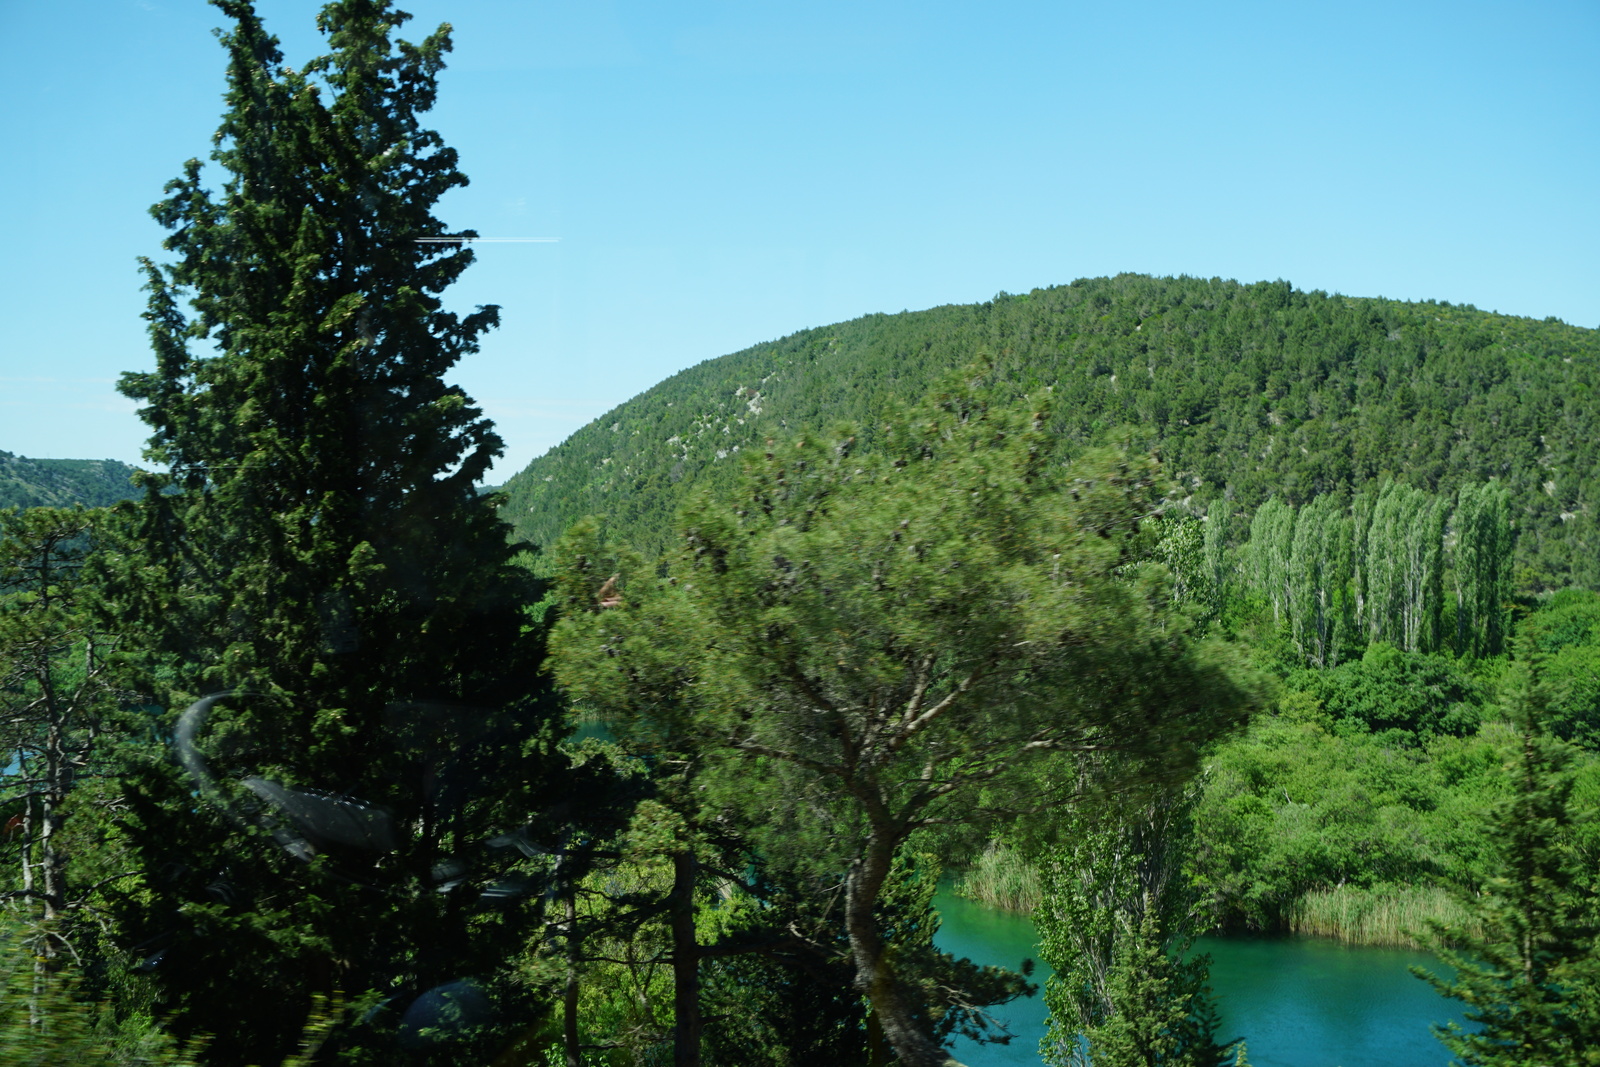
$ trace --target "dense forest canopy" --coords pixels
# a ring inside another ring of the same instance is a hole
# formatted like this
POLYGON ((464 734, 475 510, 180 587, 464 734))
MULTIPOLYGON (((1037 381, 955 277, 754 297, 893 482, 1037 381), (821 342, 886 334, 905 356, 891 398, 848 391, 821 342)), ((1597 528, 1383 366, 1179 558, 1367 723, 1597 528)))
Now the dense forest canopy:
POLYGON ((1442 496, 1495 478, 1510 488, 1517 531, 1517 587, 1531 590, 1600 583, 1595 523, 1600 491, 1600 411, 1592 401, 1600 364, 1600 335, 1589 329, 1486 312, 1447 302, 1411 303, 1301 291, 1282 281, 1257 283, 1122 274, 964 305, 864 318, 802 332, 686 369, 596 420, 508 481, 506 515, 521 536, 548 545, 578 517, 602 512, 616 536, 650 552, 665 546, 673 510, 693 486, 732 484, 739 452, 774 436, 848 420, 869 425, 889 404, 919 398, 940 375, 986 352, 1020 393, 1052 386, 1056 400, 1052 428, 1076 447, 1131 431, 1148 440, 1199 512, 1225 500, 1231 543, 1243 542, 1256 507, 1272 496, 1297 506, 1325 493, 1349 494, 1387 477, 1442 496))
POLYGON ((0 507, 57 507, 79 504, 91 507, 106 506, 138 495, 130 480, 137 469, 115 460, 69 460, 28 458, 0 450, 0 507))

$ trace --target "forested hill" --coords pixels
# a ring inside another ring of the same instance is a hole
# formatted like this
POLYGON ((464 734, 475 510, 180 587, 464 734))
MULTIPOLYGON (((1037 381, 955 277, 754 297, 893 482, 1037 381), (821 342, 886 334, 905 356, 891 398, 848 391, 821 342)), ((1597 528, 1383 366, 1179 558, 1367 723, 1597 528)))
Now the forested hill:
POLYGON ((137 468, 114 460, 78 460, 32 459, 0 451, 0 507, 69 506, 77 503, 92 507, 107 505, 139 495, 129 481, 137 468))
POLYGON ((1596 515, 1600 500, 1600 332, 1559 323, 1504 316, 1446 302, 1410 303, 1299 291, 1283 281, 1244 285, 1229 281, 1119 275, 965 305, 860 319, 810 330, 700 364, 664 381, 579 431, 507 482, 507 515, 522 537, 546 545, 585 513, 605 514, 614 533, 648 552, 665 546, 674 508, 690 489, 731 479, 741 450, 776 434, 848 420, 868 422, 888 402, 918 398, 939 375, 987 352, 1020 388, 1055 386, 1055 428, 1074 442, 1090 442, 1123 425, 1143 427, 1198 511, 1226 499, 1235 541, 1243 539, 1252 509, 1273 495, 1294 504, 1389 477, 1438 493, 1497 477, 1513 489, 1522 586, 1600 585, 1596 515))

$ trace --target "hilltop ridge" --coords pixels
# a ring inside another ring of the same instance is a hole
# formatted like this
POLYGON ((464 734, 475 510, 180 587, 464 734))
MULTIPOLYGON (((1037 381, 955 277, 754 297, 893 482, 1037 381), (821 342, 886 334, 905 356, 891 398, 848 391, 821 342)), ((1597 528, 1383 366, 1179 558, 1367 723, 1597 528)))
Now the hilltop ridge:
POLYGON ((0 507, 70 506, 78 503, 90 507, 106 506, 139 495, 129 481, 138 468, 115 460, 45 459, 28 458, 0 450, 0 507))
POLYGON ((595 420, 507 481, 505 515, 521 538, 548 545, 577 517, 604 513, 614 534, 648 553, 665 549, 674 509, 695 488, 732 481, 740 451, 771 437, 846 421, 866 426, 890 403, 916 400, 942 374, 987 353, 1020 393, 1051 385, 1056 401, 1051 427, 1079 446, 1131 427, 1149 439, 1198 512, 1223 502, 1241 540, 1250 512, 1273 494, 1295 504, 1325 493, 1347 493, 1388 476, 1437 493, 1496 477, 1511 486, 1518 511, 1520 583, 1531 588, 1600 584, 1595 523, 1600 494, 1600 408, 1593 392, 1600 373, 1600 332, 1558 322, 1502 315, 1446 302, 1406 302, 1303 291, 1284 281, 1256 283, 1125 274, 922 311, 874 315, 803 331, 687 368, 595 420))

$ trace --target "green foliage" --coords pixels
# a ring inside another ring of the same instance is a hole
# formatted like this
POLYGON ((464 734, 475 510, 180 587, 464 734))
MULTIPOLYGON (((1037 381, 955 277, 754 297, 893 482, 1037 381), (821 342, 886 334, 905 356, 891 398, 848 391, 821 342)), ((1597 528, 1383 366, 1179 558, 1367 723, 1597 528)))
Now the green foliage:
POLYGON ((1102 1022, 1084 1032, 1085 1062, 1096 1067, 1154 1067, 1160 1065, 1219 1067, 1235 1060, 1233 1046, 1219 1046, 1214 1036, 1218 1021, 1205 984, 1208 961, 1204 956, 1181 960, 1172 954, 1155 919, 1148 913, 1137 930, 1132 932, 1120 948, 1105 991, 1110 1009, 1102 1022))
POLYGON ((1583 589, 1568 589, 1554 593, 1540 604, 1536 610, 1518 623, 1518 635, 1529 643, 1535 652, 1544 656, 1554 655, 1569 647, 1600 645, 1600 592, 1583 589))
MULTIPOLYGON (((1371 642, 1385 642, 1409 652, 1435 652, 1443 646, 1446 521, 1451 514, 1445 500, 1388 479, 1374 492, 1360 492, 1347 507, 1341 496, 1319 495, 1297 510, 1273 497, 1252 518, 1250 542, 1241 548, 1251 589, 1272 606, 1274 622, 1291 637, 1305 666, 1332 667, 1371 642)), ((1513 541, 1504 508, 1504 492, 1493 484, 1465 487, 1451 528, 1457 653, 1475 657, 1501 645, 1510 593, 1509 574, 1513 541)))
MULTIPOLYGON (((1301 898, 1348 885, 1385 900, 1404 897, 1408 887, 1441 885, 1478 876, 1491 856, 1482 817, 1505 792, 1503 764, 1509 739, 1503 728, 1488 729, 1470 737, 1439 736, 1425 742, 1396 747, 1392 736, 1327 730, 1317 717, 1298 718, 1285 714, 1258 722, 1246 737, 1220 747, 1210 762, 1207 784, 1197 811, 1196 872, 1222 927, 1287 932, 1303 909, 1301 898)), ((1395 929, 1382 934, 1383 941, 1405 936, 1395 929)), ((1354 927, 1340 935, 1355 937, 1354 927)))
POLYGON ((34 459, 0 451, 0 508, 67 507, 78 505, 89 507, 104 507, 139 495, 131 482, 138 469, 114 460, 78 460, 34 459))
MULTIPOLYGON (((1135 427, 1145 433, 1198 512, 1226 503, 1229 543, 1240 543, 1254 510, 1272 496, 1295 506, 1329 493, 1348 499, 1393 477, 1442 498, 1497 478, 1504 487, 1520 530, 1515 559, 1525 584, 1537 589, 1600 584, 1600 461, 1600 407, 1592 399, 1600 366, 1600 335, 1593 330, 1492 314, 1463 306, 1386 301, 1215 280, 1118 275, 967 305, 861 319, 809 330, 687 369, 596 420, 507 482, 507 516, 520 535, 547 545, 584 514, 606 513, 617 538, 652 555, 671 544, 674 508, 702 485, 727 490, 739 479, 738 458, 784 432, 821 432, 841 418, 869 428, 888 409, 925 393, 940 376, 986 352, 997 354, 999 376, 1018 392, 1053 388, 1052 430, 1073 450, 1109 438, 1114 428, 1135 427)), ((859 441, 863 452, 878 447, 870 430, 859 441)))
POLYGON ((973 865, 962 873, 954 888, 957 894, 993 908, 1032 914, 1039 904, 1043 892, 1038 867, 1028 860, 1023 852, 999 840, 992 840, 977 857, 973 865))
POLYGON ((1292 581, 1291 570, 1296 513, 1293 507, 1274 497, 1262 504, 1252 519, 1247 551, 1248 569, 1252 586, 1265 597, 1272 608, 1275 622, 1282 626, 1291 614, 1292 581))
POLYGON ((932 943, 941 923, 933 902, 944 867, 936 857, 926 853, 896 855, 876 906, 876 918, 901 980, 915 989, 921 1025, 943 1043, 956 1034, 981 1042, 1009 1043, 1010 1037, 985 1010, 1037 991, 1023 976, 995 966, 981 966, 936 949, 932 943))
POLYGON ((1348 884, 1305 892, 1291 905, 1287 917, 1287 930, 1299 934, 1334 938, 1361 945, 1417 947, 1417 933, 1433 921, 1468 931, 1474 930, 1474 916, 1443 886, 1404 886, 1382 885, 1372 888, 1348 884))
POLYGON ((1339 497, 1325 493, 1306 504, 1297 517, 1287 565, 1288 604, 1290 631, 1306 662, 1315 667, 1337 666, 1355 623, 1350 588, 1355 566, 1351 522, 1339 497))
MULTIPOLYGON (((119 1014, 111 1002, 86 996, 78 966, 68 957, 46 959, 34 953, 38 941, 26 927, 9 923, 0 929, 0 1067, 55 1067, 70 1063, 90 1063, 107 1067, 202 1067, 208 1042, 204 1037, 182 1044, 145 1014, 119 1014)), ((279 1067, 311 1067, 350 1007, 362 1012, 373 1006, 318 1002, 304 1025, 297 1049, 282 1060, 279 1067)))
POLYGON ((1199 745, 1241 720, 1256 698, 1223 650, 1194 642, 1190 611, 1173 603, 1167 568, 1146 562, 1161 494, 1153 464, 1123 452, 1096 452, 1065 468, 1051 460, 1047 397, 1008 402, 981 371, 946 386, 922 408, 874 427, 878 451, 857 453, 865 429, 826 441, 806 436, 769 446, 730 499, 703 498, 682 513, 682 551, 661 573, 604 546, 594 525, 579 526, 561 548, 565 616, 552 637, 558 679, 578 701, 625 720, 699 740, 705 752, 734 766, 744 814, 764 854, 804 850, 818 868, 846 871, 846 913, 858 985, 898 1053, 914 1065, 942 1058, 919 1016, 914 984, 898 970, 873 911, 896 853, 919 828, 949 820, 978 826, 1053 806, 1077 791, 1073 774, 1030 774, 1059 763, 1058 752, 1115 746, 1132 778, 1178 778, 1192 770, 1199 745))
MULTIPOLYGON (((443 310, 440 295, 472 261, 470 251, 415 240, 443 232, 431 209, 443 194, 466 183, 452 152, 423 124, 450 41, 445 27, 416 45, 392 39, 406 17, 383 0, 338 0, 318 16, 331 52, 291 69, 246 0, 218 0, 234 25, 220 37, 228 59, 225 112, 212 156, 222 187, 207 189, 201 163, 192 159, 152 211, 170 233, 171 265, 145 264, 155 370, 125 375, 121 386, 153 429, 143 500, 121 508, 120 544, 100 558, 108 619, 122 631, 145 698, 176 712, 198 695, 230 690, 241 694, 213 710, 200 746, 216 780, 197 811, 194 781, 153 760, 129 780, 124 827, 138 855, 142 880, 115 904, 120 938, 139 952, 180 1028, 211 1028, 216 1063, 287 1053, 315 998, 377 991, 402 1003, 469 973, 490 987, 504 971, 508 948, 536 928, 539 894, 490 910, 478 898, 516 863, 533 879, 541 864, 485 842, 534 818, 533 835, 556 835, 536 815, 570 799, 538 673, 542 642, 524 627, 523 604, 537 598, 493 507, 474 487, 501 446, 488 421, 444 375, 497 320, 492 306, 463 317, 443 310), (317 810, 380 830, 367 837, 315 826, 317 810)), ((513 1002, 529 995, 500 985, 513 1002)))
POLYGON ((1456 646, 1458 653, 1476 657, 1496 655, 1504 651, 1506 631, 1506 607, 1511 595, 1511 565, 1513 536, 1510 517, 1510 493, 1502 484, 1491 482, 1478 486, 1462 485, 1451 525, 1457 539, 1453 571, 1456 596, 1456 646))
POLYGON ((1518 633, 1541 658, 1541 676, 1545 701, 1546 728, 1556 737, 1575 742, 1590 750, 1600 750, 1600 594, 1587 590, 1572 589, 1554 593, 1518 624, 1518 633))
POLYGON ((708 1021, 706 1036, 707 1062, 734 1067, 802 1067, 818 1063, 865 1064, 869 1061, 867 1006, 854 989, 854 972, 838 915, 841 885, 838 876, 807 876, 758 863, 747 889, 703 912, 708 944, 717 941, 760 946, 759 950, 718 956, 706 962, 704 978, 708 1021))
POLYGON ((137 744, 125 735, 126 715, 120 712, 121 696, 107 668, 117 641, 94 624, 88 607, 94 591, 84 582, 84 563, 104 513, 81 509, 30 508, 24 511, 0 510, 0 749, 8 765, 0 776, 0 897, 15 915, 38 924, 40 952, 47 957, 87 948, 99 931, 88 918, 104 892, 117 892, 119 852, 107 839, 105 821, 95 810, 106 802, 105 779, 137 744))
POLYGON ((168 1034, 139 1020, 118 1020, 108 1004, 91 1000, 81 993, 81 982, 67 957, 50 960, 35 955, 37 942, 28 928, 8 922, 0 931, 0 1067, 58 1067, 64 1063, 104 1064, 108 1067, 198 1067, 197 1048, 182 1051, 168 1034))
POLYGON ((1543 664, 1545 684, 1548 688, 1547 720, 1549 729, 1555 736, 1575 742, 1590 750, 1600 750, 1600 642, 1591 644, 1567 646, 1548 658, 1543 664))
POLYGON ((1471 910, 1477 930, 1434 925, 1431 940, 1455 975, 1447 978, 1416 971, 1444 995, 1464 1002, 1471 1032, 1453 1025, 1435 1033, 1465 1067, 1538 1063, 1572 1067, 1600 1062, 1600 918, 1595 871, 1574 848, 1573 751, 1541 733, 1543 694, 1536 681, 1523 678, 1518 710, 1520 745, 1513 767, 1513 792, 1494 814, 1492 833, 1497 854, 1494 875, 1478 886, 1466 887, 1462 899, 1471 910))
POLYGON ((1487 697, 1482 688, 1449 657, 1402 652, 1384 643, 1376 643, 1358 660, 1324 671, 1301 670, 1289 674, 1287 686, 1302 691, 1318 702, 1337 730, 1399 731, 1393 738, 1399 744, 1416 744, 1438 734, 1466 736, 1476 732, 1487 697))
MULTIPOLYGON (((1358 622, 1369 641, 1385 641, 1408 652, 1431 652, 1439 649, 1442 605, 1443 539, 1447 511, 1446 502, 1412 486, 1385 481, 1371 504, 1370 524, 1362 536, 1364 554, 1361 563, 1362 582, 1358 592, 1358 622)), ((1357 505, 1356 515, 1365 518, 1366 507, 1357 505)))
POLYGON ((1044 895, 1036 915, 1042 956, 1055 970, 1045 989, 1051 1020, 1041 1048, 1047 1062, 1062 1067, 1216 1067, 1230 1059, 1231 1047, 1216 1042, 1218 1020, 1206 981, 1209 958, 1188 955, 1193 938, 1206 924, 1187 864, 1195 790, 1186 793, 1164 792, 1141 804, 1120 806, 1120 810, 1077 814, 1059 829, 1062 842, 1043 862, 1044 895))

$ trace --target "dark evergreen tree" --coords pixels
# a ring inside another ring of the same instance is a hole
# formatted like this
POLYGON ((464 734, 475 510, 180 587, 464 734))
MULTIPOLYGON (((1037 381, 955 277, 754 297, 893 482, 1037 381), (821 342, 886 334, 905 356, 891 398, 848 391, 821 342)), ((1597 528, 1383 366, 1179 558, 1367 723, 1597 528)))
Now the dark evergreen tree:
POLYGON ((1452 979, 1414 968, 1443 995, 1465 1002, 1474 1032, 1454 1026, 1435 1032, 1464 1067, 1507 1067, 1528 1064, 1574 1067, 1600 1062, 1600 950, 1593 872, 1573 852, 1571 748, 1543 734, 1543 689, 1530 678, 1516 700, 1522 743, 1513 774, 1513 793, 1495 817, 1495 837, 1500 853, 1500 873, 1478 892, 1462 895, 1482 931, 1433 925, 1430 939, 1444 963, 1456 970, 1452 979))
POLYGON ((525 625, 526 588, 494 503, 475 488, 502 444, 477 407, 443 376, 498 319, 494 306, 458 317, 438 295, 471 263, 471 251, 448 243, 432 209, 442 194, 466 183, 453 151, 423 125, 450 42, 446 25, 418 45, 392 39, 407 16, 383 0, 337 0, 317 17, 330 52, 295 71, 246 0, 214 0, 235 25, 220 37, 228 57, 226 109, 212 158, 224 181, 214 193, 194 159, 151 211, 170 231, 171 265, 145 264, 156 370, 125 375, 122 386, 154 430, 146 456, 164 469, 144 477, 145 498, 124 510, 124 549, 106 562, 107 610, 138 645, 143 684, 175 712, 203 693, 243 693, 186 720, 178 735, 209 804, 195 809, 196 785, 169 766, 150 766, 133 792, 129 832, 144 860, 144 892, 129 897, 120 922, 188 1032, 209 1030, 216 1062, 269 1058, 297 1035, 313 995, 380 993, 400 1010, 420 993, 467 974, 491 979, 520 941, 532 908, 504 878, 507 857, 538 856, 522 824, 559 801, 548 704, 536 688, 541 642, 525 625), (484 895, 514 902, 485 912, 484 895))

